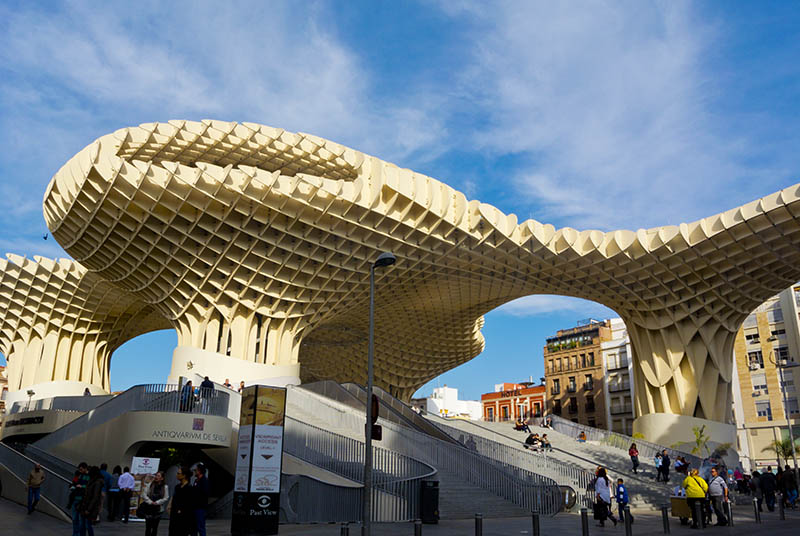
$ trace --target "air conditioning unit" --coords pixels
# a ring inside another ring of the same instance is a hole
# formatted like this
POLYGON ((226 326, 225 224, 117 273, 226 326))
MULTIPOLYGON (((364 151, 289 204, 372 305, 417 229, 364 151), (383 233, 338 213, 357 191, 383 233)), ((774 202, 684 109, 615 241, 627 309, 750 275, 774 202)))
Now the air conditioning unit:
POLYGON ((754 390, 752 394, 753 397, 756 397, 761 395, 761 391, 759 390, 754 390))
POLYGON ((758 363, 751 363, 749 367, 751 371, 759 370, 760 367, 758 363))

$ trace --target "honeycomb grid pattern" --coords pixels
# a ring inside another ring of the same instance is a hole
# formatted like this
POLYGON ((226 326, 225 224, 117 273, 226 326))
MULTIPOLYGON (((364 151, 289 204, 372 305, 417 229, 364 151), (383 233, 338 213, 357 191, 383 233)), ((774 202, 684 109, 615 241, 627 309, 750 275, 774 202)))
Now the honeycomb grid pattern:
POLYGON ((399 258, 395 267, 377 272, 376 382, 404 399, 426 381, 478 355, 484 348, 482 315, 508 301, 531 294, 555 294, 581 297, 612 307, 629 326, 636 360, 636 414, 665 412, 731 422, 732 338, 743 320, 762 300, 800 279, 800 184, 732 210, 692 223, 633 231, 580 231, 517 218, 465 196, 441 182, 317 137, 248 123, 170 121, 122 129, 95 141, 70 160, 53 178, 44 197, 44 216, 54 237, 81 265, 154 307, 178 329, 179 343, 263 364, 301 364, 302 379, 326 378, 363 382, 365 373, 369 266, 381 251, 391 251, 399 258))
POLYGON ((15 255, 0 260, 0 350, 6 358, 9 389, 15 391, 40 383, 59 380, 81 381, 109 391, 109 362, 112 352, 125 341, 146 332, 171 327, 168 321, 141 300, 111 284, 72 261, 63 259, 56 261, 40 257, 31 260, 15 255))

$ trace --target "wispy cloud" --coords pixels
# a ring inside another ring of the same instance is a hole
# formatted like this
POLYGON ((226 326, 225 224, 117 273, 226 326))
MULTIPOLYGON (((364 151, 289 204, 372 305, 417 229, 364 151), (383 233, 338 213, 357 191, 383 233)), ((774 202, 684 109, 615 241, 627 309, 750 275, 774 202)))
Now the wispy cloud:
POLYGON ((601 319, 611 318, 619 316, 612 310, 595 302, 573 297, 550 295, 535 295, 517 299, 498 308, 495 312, 520 317, 530 317, 560 314, 574 314, 576 319, 589 317, 601 319))
POLYGON ((471 23, 480 39, 474 43, 472 64, 462 81, 486 116, 489 127, 475 135, 477 144, 497 155, 517 154, 524 163, 515 172, 516 191, 535 208, 534 218, 580 227, 607 229, 673 224, 709 215, 787 185, 787 176, 770 176, 776 166, 746 166, 742 161, 760 145, 747 131, 731 129, 711 112, 714 101, 725 88, 707 57, 722 35, 720 27, 693 14, 694 4, 675 2, 585 2, 579 4, 552 2, 459 3, 456 9, 448 2, 444 10, 471 23))

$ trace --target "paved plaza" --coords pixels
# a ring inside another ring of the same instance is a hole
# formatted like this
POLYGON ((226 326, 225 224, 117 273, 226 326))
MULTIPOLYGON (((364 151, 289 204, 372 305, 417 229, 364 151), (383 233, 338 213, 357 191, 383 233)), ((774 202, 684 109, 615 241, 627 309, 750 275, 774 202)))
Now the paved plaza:
MULTIPOLYGON (((4 499, 0 499, 0 535, 64 536, 70 533, 71 525, 40 513, 28 516, 24 507, 4 499)), ((734 510, 735 527, 708 527, 705 532, 726 535, 767 534, 774 536, 797 536, 800 532, 800 510, 786 511, 786 520, 780 520, 777 512, 764 512, 761 525, 754 523, 752 509, 741 506, 734 510)), ((490 518, 483 521, 483 536, 504 536, 532 534, 531 519, 518 518, 490 518)), ((541 535, 581 535, 581 520, 578 514, 563 514, 552 518, 542 518, 541 523, 541 535)), ((422 535, 451 536, 470 536, 475 533, 474 520, 441 521, 438 525, 423 525, 422 535)), ((310 525, 281 525, 280 534, 290 535, 337 536, 341 534, 341 526, 337 524, 314 524, 310 525)), ((663 534, 661 516, 651 511, 635 512, 635 523, 632 528, 635 535, 652 535, 663 534)), ((95 527, 95 535, 100 536, 124 536, 143 535, 145 524, 132 522, 128 524, 103 522, 95 527)), ((409 523, 375 524, 372 532, 376 536, 412 536, 414 532, 413 524, 409 523)), ((229 534, 230 520, 211 520, 208 524, 208 535, 220 536, 229 534)), ((589 519, 589 534, 625 534, 625 529, 620 524, 616 528, 609 522, 605 528, 596 527, 594 520, 589 519)), ((693 534, 697 532, 679 524, 678 519, 671 519, 671 534, 693 534)), ((167 536, 168 521, 164 520, 159 527, 159 535, 167 536)), ((350 536, 360 536, 360 531, 356 524, 350 528, 350 536)))

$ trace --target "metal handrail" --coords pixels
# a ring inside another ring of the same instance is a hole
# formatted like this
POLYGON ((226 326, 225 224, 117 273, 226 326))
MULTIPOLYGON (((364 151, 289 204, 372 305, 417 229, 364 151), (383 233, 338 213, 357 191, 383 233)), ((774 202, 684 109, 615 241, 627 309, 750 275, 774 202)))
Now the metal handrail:
MULTIPOLYGON (((524 508, 537 509, 544 515, 553 515, 563 509, 560 488, 554 480, 521 468, 507 466, 466 448, 403 426, 380 419, 383 430, 382 444, 387 448, 425 462, 441 471, 446 471, 456 477, 493 493, 524 508)), ((290 389, 288 403, 301 409, 310 406, 307 396, 315 398, 314 409, 315 416, 329 423, 332 428, 344 429, 356 434, 363 433, 365 417, 351 407, 343 406, 301 389, 290 389)))
POLYGON ((183 397, 176 384, 147 384, 134 386, 122 393, 91 410, 36 442, 36 446, 44 450, 61 443, 95 426, 105 423, 122 414, 131 411, 151 411, 226 416, 229 400, 229 394, 218 390, 194 390, 191 396, 183 397))
MULTIPOLYGON (((43 465, 42 468, 46 474, 45 479, 41 486, 41 493, 44 498, 48 500, 57 508, 67 515, 70 515, 67 505, 69 498, 69 489, 70 481, 43 465)), ((21 453, 0 442, 0 463, 25 483, 32 468, 37 462, 21 453)))
POLYGON ((555 415, 549 415, 553 429, 570 437, 577 437, 580 432, 585 433, 587 441, 595 441, 627 452, 632 443, 636 443, 640 458, 653 459, 656 454, 666 450, 673 460, 680 456, 685 458, 690 465, 699 469, 702 465, 702 459, 698 456, 675 449, 656 444, 642 439, 636 439, 620 433, 600 429, 573 422, 555 415))
MULTIPOLYGON (((535 453, 512 447, 485 437, 436 421, 435 425, 469 448, 504 465, 517 467, 550 477, 561 485, 567 485, 573 488, 581 502, 581 506, 591 507, 593 501, 594 493, 585 493, 594 479, 594 474, 575 465, 564 462, 547 455, 546 451, 535 453)), ((471 421, 462 421, 469 424, 481 428, 478 424, 471 421)))
POLYGON ((101 395, 85 396, 60 396, 29 401, 17 401, 12 404, 9 414, 14 414, 32 411, 43 410, 78 411, 88 411, 113 398, 113 395, 101 395))

